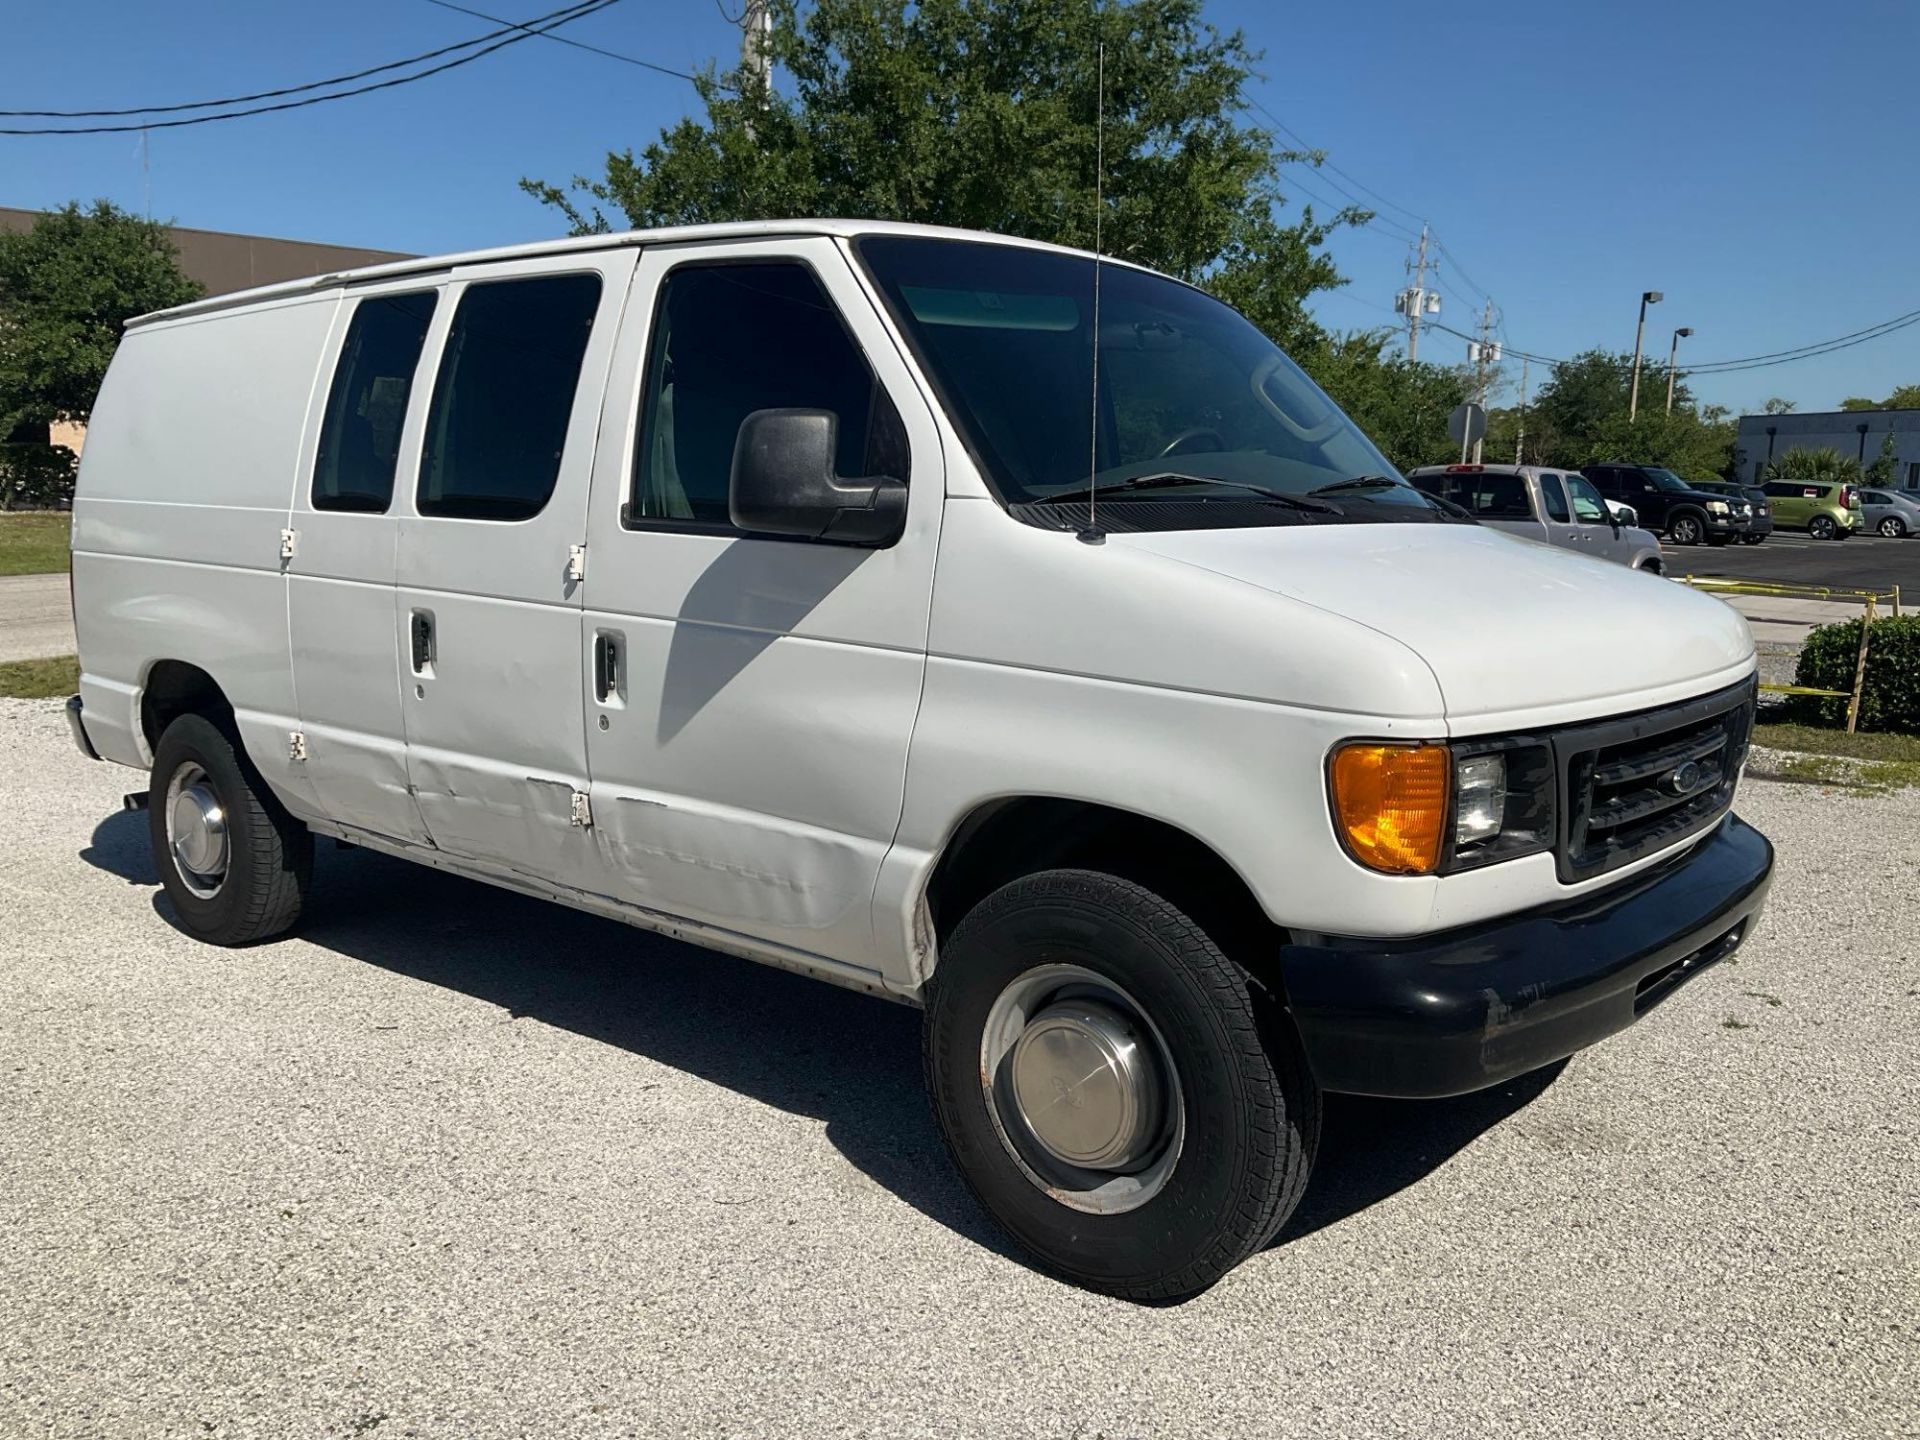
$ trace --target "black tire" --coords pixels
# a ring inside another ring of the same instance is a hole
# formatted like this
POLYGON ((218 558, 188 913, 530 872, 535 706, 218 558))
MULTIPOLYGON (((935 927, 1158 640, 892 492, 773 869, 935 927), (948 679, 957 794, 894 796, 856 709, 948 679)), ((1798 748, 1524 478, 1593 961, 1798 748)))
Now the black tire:
POLYGON ((1837 524, 1830 516, 1816 515, 1808 522, 1808 532, 1814 539, 1837 539, 1840 533, 1837 524))
POLYGON ((1904 538, 1907 533, 1907 526, 1899 516, 1887 516, 1879 524, 1878 529, 1880 534, 1889 538, 1904 538))
POLYGON ((277 801, 233 735, 201 715, 178 716, 165 730, 156 749, 149 794, 149 830, 156 869, 183 928, 197 939, 224 946, 246 945, 282 933, 298 920, 310 882, 313 848, 311 833, 277 801), (187 766, 199 767, 217 798, 225 821, 226 869, 211 895, 195 894, 169 841, 167 810, 171 780, 187 766))
POLYGON ((1678 546, 1700 544, 1706 533, 1704 519, 1696 513, 1684 510, 1669 518, 1668 534, 1678 546))
POLYGON ((1321 1100, 1281 1002, 1180 910, 1139 884, 1088 870, 1054 870, 1018 879, 990 895, 963 919, 946 946, 930 987, 924 1030, 926 1076, 935 1115, 956 1166, 978 1200, 1042 1266, 1086 1288, 1137 1301, 1170 1302, 1202 1292, 1269 1240, 1291 1214, 1305 1189, 1320 1135, 1321 1100), (1185 1138, 1161 1188, 1136 1209, 1092 1214, 1053 1198, 1017 1163, 995 1124, 983 1082, 983 1037, 997 998, 1022 975, 1063 961, 1095 971, 1137 1001, 1164 1044, 1184 1097, 1185 1138))

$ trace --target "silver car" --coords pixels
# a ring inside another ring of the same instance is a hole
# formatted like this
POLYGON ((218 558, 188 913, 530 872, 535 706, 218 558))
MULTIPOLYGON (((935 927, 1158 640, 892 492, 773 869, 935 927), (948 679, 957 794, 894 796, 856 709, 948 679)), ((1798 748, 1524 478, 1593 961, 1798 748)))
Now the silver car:
POLYGON ((1409 472, 1408 480, 1423 492, 1449 501, 1472 513, 1481 523, 1525 538, 1614 561, 1654 575, 1664 573, 1659 541, 1646 530, 1621 524, 1592 483, 1578 472, 1531 465, 1470 464, 1426 467, 1409 472))
POLYGON ((1863 528, 1891 538, 1900 538, 1920 532, 1920 498, 1912 492, 1862 488, 1860 492, 1863 528))

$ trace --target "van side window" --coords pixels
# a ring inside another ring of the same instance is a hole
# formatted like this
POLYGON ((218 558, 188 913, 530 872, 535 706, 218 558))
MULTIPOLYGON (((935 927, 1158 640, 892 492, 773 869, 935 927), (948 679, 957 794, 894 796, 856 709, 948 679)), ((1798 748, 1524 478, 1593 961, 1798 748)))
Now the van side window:
POLYGON ((571 274, 472 284, 462 294, 442 356, 427 425, 418 490, 418 510, 424 515, 501 520, 526 519, 542 511, 556 484, 582 362, 602 287, 599 275, 571 274))
POLYGON ((363 298, 355 308, 335 370, 318 443, 311 489, 313 509, 385 513, 391 501, 400 436, 417 365, 437 298, 433 292, 363 298))
POLYGON ((757 409, 796 407, 829 410, 838 418, 835 471, 844 478, 886 474, 905 481, 909 472, 906 436, 900 417, 815 276, 799 261, 742 263, 692 263, 669 273, 662 283, 653 319, 631 498, 622 519, 632 527, 731 530, 727 488, 740 423, 757 409))
POLYGON ((1565 494, 1560 476, 1552 473, 1544 473, 1539 476, 1539 481, 1543 504, 1549 518, 1557 522, 1567 522, 1570 518, 1565 494))

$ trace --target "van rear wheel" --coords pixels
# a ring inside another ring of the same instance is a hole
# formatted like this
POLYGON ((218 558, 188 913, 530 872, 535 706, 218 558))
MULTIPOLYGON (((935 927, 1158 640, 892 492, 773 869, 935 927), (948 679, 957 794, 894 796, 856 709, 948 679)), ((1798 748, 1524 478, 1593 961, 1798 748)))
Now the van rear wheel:
POLYGON ((1092 870, 1055 870, 1017 879, 984 900, 956 927, 931 983, 924 1030, 927 1079, 937 1121, 960 1172, 981 1204, 1045 1267, 1087 1288, 1138 1301, 1175 1301, 1203 1291, 1272 1237, 1304 1193, 1320 1132, 1320 1099, 1281 1003, 1180 910, 1140 885, 1092 870))
POLYGON ((196 938, 218 945, 243 945, 281 933, 297 922, 310 881, 312 835, 272 794, 232 735, 203 716, 188 713, 169 723, 156 749, 148 802, 150 840, 161 881, 183 928, 196 938))

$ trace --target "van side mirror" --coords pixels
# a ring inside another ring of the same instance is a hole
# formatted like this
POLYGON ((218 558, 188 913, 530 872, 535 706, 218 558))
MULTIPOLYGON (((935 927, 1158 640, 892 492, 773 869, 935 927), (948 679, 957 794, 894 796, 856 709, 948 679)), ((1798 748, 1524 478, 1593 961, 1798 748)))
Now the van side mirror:
POLYGON ((838 419, 830 410, 777 408, 754 411, 742 421, 734 448, 729 484, 729 510, 733 524, 743 530, 874 547, 892 544, 904 530, 908 493, 904 480, 889 476, 843 479, 834 472, 838 419))

